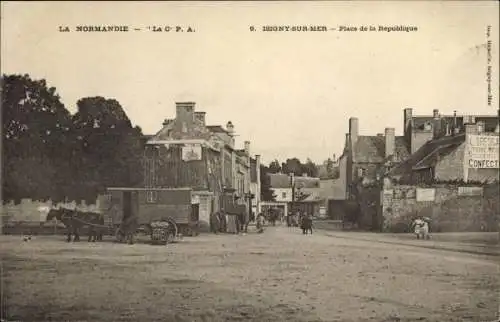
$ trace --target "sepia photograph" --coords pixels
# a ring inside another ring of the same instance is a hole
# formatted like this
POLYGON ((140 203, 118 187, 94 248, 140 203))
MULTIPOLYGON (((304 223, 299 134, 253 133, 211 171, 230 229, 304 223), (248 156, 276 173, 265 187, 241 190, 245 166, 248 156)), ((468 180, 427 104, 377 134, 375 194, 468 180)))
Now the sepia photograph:
POLYGON ((2 1, 0 14, 1 126, 0 287, 0 322, 99 322, 118 321, 207 322, 230 321, 348 322, 445 321, 500 322, 500 209, 499 2, 490 1, 331 1, 2 1))

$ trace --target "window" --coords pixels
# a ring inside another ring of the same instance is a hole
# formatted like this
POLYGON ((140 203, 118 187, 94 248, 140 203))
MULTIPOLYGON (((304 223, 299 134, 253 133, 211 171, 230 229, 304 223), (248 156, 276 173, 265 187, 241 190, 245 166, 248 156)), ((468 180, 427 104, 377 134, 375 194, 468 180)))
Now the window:
POLYGON ((358 168, 358 177, 360 177, 360 178, 364 176, 365 174, 365 170, 362 168, 358 168))
POLYGON ((147 191, 146 196, 146 202, 149 203, 156 203, 157 201, 157 191, 147 191))
POLYGON ((282 192, 282 198, 285 199, 287 198, 287 193, 286 192, 282 192))

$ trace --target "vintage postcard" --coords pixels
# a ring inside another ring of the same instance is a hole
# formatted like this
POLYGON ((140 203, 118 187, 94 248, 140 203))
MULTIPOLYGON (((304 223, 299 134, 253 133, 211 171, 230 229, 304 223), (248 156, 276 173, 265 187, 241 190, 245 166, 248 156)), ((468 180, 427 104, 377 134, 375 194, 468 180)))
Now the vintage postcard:
POLYGON ((139 1, 96 2, 3 1, 1 5, 1 190, 0 233, 1 275, 1 321, 487 321, 500 320, 499 76, 499 6, 497 1, 139 1))

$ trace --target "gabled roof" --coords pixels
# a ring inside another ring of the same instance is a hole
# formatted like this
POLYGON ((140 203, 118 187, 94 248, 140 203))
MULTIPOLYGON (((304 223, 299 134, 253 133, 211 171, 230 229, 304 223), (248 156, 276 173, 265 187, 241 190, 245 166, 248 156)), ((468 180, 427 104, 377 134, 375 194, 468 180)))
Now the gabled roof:
POLYGON ((278 173, 274 174, 268 174, 268 175, 270 179, 270 187, 273 188, 290 188, 291 183, 290 182, 290 177, 286 174, 281 174, 278 173))
MULTIPOLYGON (((464 123, 466 123, 468 116, 463 115, 459 116, 442 115, 440 118, 442 127, 445 128, 447 123, 452 127, 454 123, 460 130, 460 132, 463 132, 465 127, 464 123)), ((469 115, 474 117, 476 123, 479 122, 485 122, 485 132, 494 132, 496 127, 498 123, 498 117, 494 115, 469 115)), ((419 131, 423 130, 425 123, 433 124, 434 120, 433 116, 427 116, 415 116, 412 118, 414 127, 413 128, 414 130, 419 131)))
MULTIPOLYGON (((395 139, 395 155, 394 161, 398 163, 402 162, 409 158, 410 156, 410 152, 409 150, 404 136, 396 136, 395 139)), ((385 141, 384 144, 385 146, 385 141)))
POLYGON ((428 141, 405 161, 391 170, 390 175, 399 175, 410 174, 413 169, 424 168, 433 166, 437 160, 437 156, 443 156, 450 153, 463 143, 465 142, 465 133, 462 133, 455 136, 448 136, 435 140, 428 141))
MULTIPOLYGON (((281 173, 277 173, 275 174, 268 174, 270 178, 270 184, 271 188, 291 188, 290 175, 281 173)), ((319 188, 320 180, 319 178, 312 177, 294 176, 294 180, 297 187, 306 188, 319 188)))
POLYGON ((246 153, 244 149, 238 149, 240 150, 235 150, 236 154, 239 156, 246 156, 246 153))
MULTIPOLYGON (((354 148, 353 161, 361 163, 383 163, 385 160, 385 136, 359 136, 354 148)), ((403 136, 395 136, 395 162, 401 162, 408 158, 410 154, 407 147, 405 139, 403 136)))
POLYGON ((437 146, 432 152, 423 158, 411 168, 415 170, 421 169, 430 168, 435 166, 439 159, 449 154, 454 151, 457 147, 461 145, 461 143, 450 144, 437 146))
POLYGON ((382 136, 359 136, 354 146, 353 161, 363 163, 381 163, 384 161, 385 153, 385 138, 382 136))
POLYGON ((230 133, 221 126, 219 125, 210 125, 205 127, 210 131, 214 133, 230 133))

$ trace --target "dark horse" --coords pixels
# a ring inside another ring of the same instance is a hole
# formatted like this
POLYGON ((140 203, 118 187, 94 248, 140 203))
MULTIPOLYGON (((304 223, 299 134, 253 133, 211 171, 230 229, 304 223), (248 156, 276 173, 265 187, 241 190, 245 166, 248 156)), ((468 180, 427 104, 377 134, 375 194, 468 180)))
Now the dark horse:
POLYGON ((47 216, 47 221, 53 220, 55 218, 63 223, 67 229, 67 241, 70 242, 72 234, 74 236, 73 241, 77 242, 80 241, 80 231, 84 226, 88 226, 88 230, 89 236, 88 241, 102 241, 102 229, 93 225, 97 225, 104 226, 104 219, 101 214, 90 212, 83 212, 75 210, 61 208, 59 209, 51 209, 47 216))
POLYGON ((301 218, 301 223, 300 228, 302 229, 303 233, 303 234, 307 234, 310 232, 311 235, 312 233, 312 219, 311 217, 306 215, 301 218))

